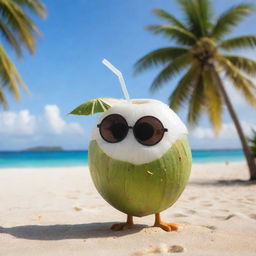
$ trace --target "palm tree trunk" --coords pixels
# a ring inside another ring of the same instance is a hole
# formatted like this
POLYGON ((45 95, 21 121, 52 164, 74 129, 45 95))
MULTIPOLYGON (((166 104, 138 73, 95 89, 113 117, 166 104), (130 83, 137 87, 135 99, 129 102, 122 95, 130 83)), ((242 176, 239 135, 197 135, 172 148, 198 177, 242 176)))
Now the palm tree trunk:
POLYGON ((223 97, 224 101, 226 104, 228 110, 233 121, 239 136, 247 162, 250 174, 250 180, 256 180, 256 164, 254 159, 252 155, 251 154, 249 147, 247 143, 247 140, 244 134, 240 123, 235 112, 231 102, 223 85, 223 84, 215 67, 212 64, 212 68, 215 80, 219 90, 223 97))

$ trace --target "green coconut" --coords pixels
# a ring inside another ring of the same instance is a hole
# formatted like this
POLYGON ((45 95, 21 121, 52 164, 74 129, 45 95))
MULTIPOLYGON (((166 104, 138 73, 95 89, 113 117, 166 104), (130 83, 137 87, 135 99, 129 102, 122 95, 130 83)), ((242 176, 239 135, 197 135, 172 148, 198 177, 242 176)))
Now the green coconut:
POLYGON ((83 115, 88 115, 101 112, 104 112, 99 118, 97 124, 100 124, 105 117, 112 114, 119 114, 125 119, 130 127, 134 126, 137 120, 145 116, 152 116, 160 120, 166 130, 162 139, 158 143, 151 146, 146 146, 139 143, 136 139, 131 128, 123 140, 117 143, 110 143, 106 141, 101 137, 98 126, 94 127, 88 155, 90 173, 94 183, 98 191, 107 202, 120 211, 133 216, 144 216, 152 214, 159 213, 174 204, 181 194, 187 184, 190 173, 192 160, 190 148, 187 137, 187 130, 185 126, 176 114, 165 104, 159 101, 150 99, 122 100, 107 98, 97 98, 83 104, 71 112, 72 114, 83 115))
POLYGON ((190 149, 186 135, 179 137, 176 141, 166 153, 160 158, 148 163, 137 165, 126 162, 113 159, 103 152, 95 140, 91 140, 89 147, 89 166, 92 178, 96 188, 101 195, 107 202, 120 211, 133 216, 144 216, 160 212, 168 208, 175 203, 183 191, 188 181, 190 173, 192 159, 190 149))

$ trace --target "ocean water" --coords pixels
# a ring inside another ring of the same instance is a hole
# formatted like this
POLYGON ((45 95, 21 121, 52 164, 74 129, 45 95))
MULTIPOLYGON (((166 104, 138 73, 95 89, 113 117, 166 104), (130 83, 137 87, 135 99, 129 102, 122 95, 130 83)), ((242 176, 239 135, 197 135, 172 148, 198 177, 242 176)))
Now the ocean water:
MULTIPOLYGON (((88 151, 58 151, 56 152, 0 152, 0 168, 33 167, 49 167, 72 166, 83 166, 88 164, 88 151)), ((193 163, 207 163, 226 162, 230 162, 241 161, 245 159, 242 150, 192 150, 193 159, 193 163)))

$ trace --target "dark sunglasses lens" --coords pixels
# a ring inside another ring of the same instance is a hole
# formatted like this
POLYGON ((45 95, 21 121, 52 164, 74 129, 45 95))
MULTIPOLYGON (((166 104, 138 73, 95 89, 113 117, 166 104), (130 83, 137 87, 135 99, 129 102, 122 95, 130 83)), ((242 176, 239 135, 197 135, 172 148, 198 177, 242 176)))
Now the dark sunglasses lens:
POLYGON ((103 139, 108 142, 113 143, 119 142, 123 140, 126 136, 128 132, 128 128, 129 129, 126 121, 121 115, 115 114, 113 114, 108 116, 103 119, 100 125, 100 133, 103 139))
POLYGON ((134 135, 138 142, 144 145, 148 146, 152 146, 160 142, 163 137, 165 131, 163 126, 162 124, 157 118, 149 116, 147 116, 142 118, 137 121, 134 127, 134 135))

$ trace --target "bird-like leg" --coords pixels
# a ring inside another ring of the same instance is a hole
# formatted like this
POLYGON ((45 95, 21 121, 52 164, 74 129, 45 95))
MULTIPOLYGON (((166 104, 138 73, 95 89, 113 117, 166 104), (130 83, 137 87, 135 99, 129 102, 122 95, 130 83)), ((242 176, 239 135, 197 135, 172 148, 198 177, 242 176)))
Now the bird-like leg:
POLYGON ((133 221, 133 216, 129 215, 127 215, 127 222, 125 223, 121 223, 113 224, 111 227, 112 230, 117 231, 125 230, 130 229, 133 225, 134 224, 133 221))
POLYGON ((178 231, 178 226, 176 224, 172 223, 168 223, 162 222, 160 217, 160 213, 156 213, 155 216, 155 220, 154 227, 159 227, 168 232, 173 231, 178 231))

